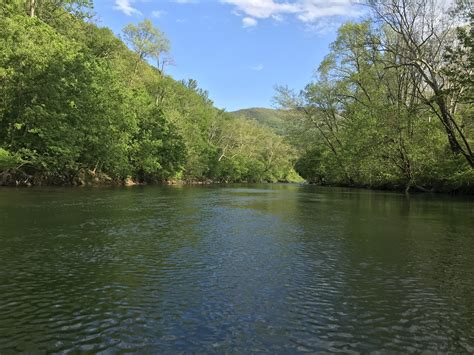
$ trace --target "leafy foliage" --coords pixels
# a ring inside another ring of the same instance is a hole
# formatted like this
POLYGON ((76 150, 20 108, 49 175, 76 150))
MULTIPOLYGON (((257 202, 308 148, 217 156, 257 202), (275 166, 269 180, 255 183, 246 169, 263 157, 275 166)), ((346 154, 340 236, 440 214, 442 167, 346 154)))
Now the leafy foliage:
POLYGON ((214 107, 206 92, 198 88, 197 81, 177 82, 162 72, 170 47, 165 35, 148 20, 124 28, 124 36, 132 51, 108 29, 98 27, 85 21, 93 5, 91 1, 37 0, 33 2, 10 0, 0 8, 0 158, 0 184, 82 184, 134 180, 140 182, 158 182, 177 179, 193 181, 269 181, 286 180, 292 171, 292 149, 279 137, 259 125, 242 123, 214 107), (28 11, 32 3, 35 7, 35 12, 28 11), (146 60, 153 61, 153 67, 146 60))
MULTIPOLYGON (((289 136, 299 153, 296 169, 307 180, 315 183, 405 189, 415 188, 424 191, 472 190, 472 145, 474 136, 472 90, 472 28, 463 21, 449 19, 458 26, 447 26, 448 20, 433 24, 434 3, 423 0, 408 2, 394 0, 389 2, 369 1, 375 12, 371 20, 358 23, 347 23, 341 27, 328 55, 319 67, 316 79, 298 94, 284 87, 278 88, 277 100, 285 110, 289 136), (424 4, 424 12, 414 11, 413 6, 424 4), (457 34, 457 39, 453 40, 452 34, 457 34)), ((450 14, 454 19, 462 14, 463 7, 456 7, 450 14)))

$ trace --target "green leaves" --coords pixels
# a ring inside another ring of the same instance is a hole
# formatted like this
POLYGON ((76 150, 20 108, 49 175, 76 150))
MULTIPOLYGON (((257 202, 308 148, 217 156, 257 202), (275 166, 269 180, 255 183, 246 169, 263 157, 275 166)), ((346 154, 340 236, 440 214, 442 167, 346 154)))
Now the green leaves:
POLYGON ((227 182, 267 182, 288 181, 291 174, 295 156, 293 148, 288 145, 281 136, 255 122, 239 117, 233 117, 225 115, 222 121, 218 122, 217 131, 214 137, 217 149, 215 157, 216 161, 214 173, 218 179, 227 182))
POLYGON ((126 119, 122 101, 117 94, 120 90, 115 74, 106 63, 83 52, 81 46, 56 32, 49 26, 43 22, 21 16, 3 19, 4 30, 0 36, 1 49, 0 66, 7 73, 6 84, 2 88, 3 94, 8 98, 1 117, 0 144, 20 153, 23 149, 35 150, 38 158, 23 169, 25 174, 35 176, 54 176, 63 179, 67 176, 73 177, 79 169, 93 168, 99 159, 109 170, 115 173, 124 169, 122 155, 127 162, 126 141, 129 134, 123 131, 126 119))
POLYGON ((0 148, 0 171, 8 171, 14 169, 15 169, 20 165, 25 162, 18 154, 13 154, 10 152, 2 148, 0 148))
MULTIPOLYGON (((277 99, 287 111, 287 115, 292 125, 288 133, 293 145, 299 149, 299 158, 295 166, 297 171, 308 180, 317 183, 396 188, 449 189, 455 176, 471 176, 460 173, 469 169, 468 165, 449 151, 445 138, 446 127, 437 118, 441 114, 434 105, 435 98, 428 87, 423 85, 423 77, 413 65, 404 65, 406 49, 391 27, 377 27, 368 21, 360 23, 347 23, 339 29, 337 38, 331 46, 331 51, 321 64, 315 81, 307 85, 299 95, 280 88, 277 99)), ((450 94, 451 109, 455 108, 455 121, 459 122, 459 130, 471 143, 473 130, 472 117, 473 107, 468 98, 468 79, 470 47, 466 29, 459 29, 459 42, 452 42, 453 48, 448 48, 444 71, 451 77, 443 78, 445 88, 451 88, 452 92, 443 92, 443 97, 450 94)))
POLYGON ((183 139, 174 125, 167 121, 163 114, 163 112, 153 105, 140 108, 140 116, 139 129, 134 138, 132 156, 132 160, 137 179, 142 182, 150 182, 163 181, 172 178, 181 172, 186 160, 186 151, 183 139))
POLYGON ((206 91, 199 88, 195 80, 178 82, 163 74, 163 67, 169 59, 170 44, 165 35, 148 20, 124 28, 124 38, 135 53, 131 52, 109 29, 100 29, 81 20, 89 13, 93 1, 36 0, 35 18, 26 17, 25 3, 10 0, 7 7, 0 8, 0 33, 0 184, 81 184, 123 181, 129 177, 139 182, 158 182, 173 179, 235 181, 283 181, 296 174, 292 169, 294 150, 279 136, 270 130, 240 118, 233 118, 214 107, 206 91), (145 60, 155 60, 156 67, 149 65, 145 60))
POLYGON ((154 59, 156 62, 157 69, 161 72, 167 60, 165 56, 170 52, 170 43, 164 34, 159 29, 154 27, 150 19, 145 19, 137 25, 131 24, 127 25, 123 30, 124 39, 136 53, 139 60, 154 59))

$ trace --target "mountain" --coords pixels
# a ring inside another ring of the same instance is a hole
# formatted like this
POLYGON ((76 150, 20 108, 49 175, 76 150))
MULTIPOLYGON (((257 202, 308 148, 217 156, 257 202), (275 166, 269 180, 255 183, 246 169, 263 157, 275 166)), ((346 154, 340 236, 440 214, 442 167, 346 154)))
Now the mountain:
POLYGON ((256 122, 263 126, 268 127, 275 131, 277 133, 282 134, 284 131, 285 123, 282 111, 274 109, 264 108, 250 108, 246 109, 243 109, 231 112, 231 114, 237 117, 245 118, 245 119, 256 122))

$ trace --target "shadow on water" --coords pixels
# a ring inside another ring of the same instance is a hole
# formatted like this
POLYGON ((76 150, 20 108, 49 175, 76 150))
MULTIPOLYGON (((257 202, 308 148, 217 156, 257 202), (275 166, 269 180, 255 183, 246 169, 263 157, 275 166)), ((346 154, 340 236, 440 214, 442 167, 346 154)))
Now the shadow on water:
POLYGON ((0 351, 98 351, 103 350, 213 352, 268 351, 272 352, 343 351, 367 352, 377 350, 404 352, 436 351, 474 352, 474 266, 472 255, 474 248, 474 213, 473 200, 421 194, 408 199, 402 194, 281 184, 283 185, 176 186, 90 189, 0 189, 0 351))

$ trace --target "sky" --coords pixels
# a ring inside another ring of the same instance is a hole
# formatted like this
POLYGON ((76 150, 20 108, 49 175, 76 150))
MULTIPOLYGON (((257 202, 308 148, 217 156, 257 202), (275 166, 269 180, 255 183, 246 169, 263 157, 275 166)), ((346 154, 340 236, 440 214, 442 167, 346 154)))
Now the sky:
POLYGON ((118 36, 127 23, 137 23, 146 18, 151 19, 156 27, 163 31, 171 42, 171 54, 175 64, 166 69, 167 73, 178 80, 191 78, 197 80, 199 87, 209 92, 209 96, 217 107, 230 111, 253 107, 273 107, 274 86, 279 84, 298 90, 311 81, 317 67, 329 50, 329 45, 336 37, 338 27, 346 21, 355 20, 361 15, 361 8, 346 0, 142 0, 95 0, 95 8, 100 26, 110 27, 118 36))

